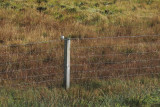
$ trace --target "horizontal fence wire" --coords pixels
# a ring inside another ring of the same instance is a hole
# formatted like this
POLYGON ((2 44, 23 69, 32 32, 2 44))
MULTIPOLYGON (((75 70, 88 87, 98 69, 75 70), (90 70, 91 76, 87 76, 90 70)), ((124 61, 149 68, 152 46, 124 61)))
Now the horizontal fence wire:
MULTIPOLYGON (((131 36, 114 36, 100 37, 96 37, 90 38, 92 37, 88 38, 68 38, 71 40, 82 40, 85 39, 83 40, 96 39, 103 39, 114 38, 112 39, 119 38, 130 38, 145 37, 155 37, 160 36, 160 34, 156 34, 158 35, 145 35, 131 36)), ((20 44, 14 44, 4 45, 0 45, 0 49, 2 47, 12 47, 23 46, 27 46, 39 44, 43 44, 55 42, 59 41, 63 41, 60 39, 52 39, 54 40, 45 41, 35 42, 20 44)), ((65 37, 64 41, 66 39, 65 37)))
POLYGON ((112 61, 114 62, 110 61, 112 62, 105 62, 95 63, 91 63, 77 64, 71 64, 71 66, 79 66, 90 65, 94 64, 93 65, 108 64, 121 64, 130 63, 143 62, 156 61, 160 61, 160 59, 147 59, 143 60, 129 60, 116 62, 112 61))
MULTIPOLYGON (((53 82, 58 82, 63 80, 63 78, 59 78, 59 79, 45 80, 36 82, 32 82, 28 83, 30 82, 27 83, 27 82, 16 84, 12 84, 10 85, 9 83, 9 87, 17 87, 15 88, 19 87, 18 88, 20 87, 33 86, 35 85, 37 89, 37 85, 44 83, 53 82)), ((5 86, 0 86, 0 88, 3 88, 5 86)), ((7 86, 8 86, 8 85, 7 84, 7 86)))
POLYGON ((155 34, 157 35, 145 35, 131 36, 114 36, 100 37, 86 38, 70 38, 70 40, 88 40, 101 39, 114 39, 118 38, 116 39, 121 38, 135 38, 148 37, 159 37, 160 35, 160 34, 155 34))
POLYGON ((42 77, 52 76, 57 74, 61 74, 62 76, 62 73, 60 73, 54 72, 56 73, 43 74, 36 75, 32 76, 21 77, 13 78, 9 78, 5 79, 1 78, 0 80, 6 81, 7 80, 12 80, 25 79, 33 78, 42 77))
MULTIPOLYGON (((4 45, 0 45, 0 47, 5 47, 10 48, 14 47, 21 48, 18 46, 23 46, 28 49, 27 52, 22 50, 18 51, 14 50, 13 52, 9 49, 4 52, 0 53, 0 57, 5 61, 0 62, 1 70, 0 74, 1 74, 0 80, 3 81, 7 81, 11 82, 11 83, 5 86, 17 87, 16 86, 24 87, 30 85, 37 85, 43 83, 51 83, 56 84, 58 80, 59 81, 63 81, 63 73, 65 73, 61 70, 64 68, 63 64, 62 64, 58 62, 62 62, 63 58, 61 57, 65 56, 62 52, 64 51, 64 47, 60 44, 60 51, 58 54, 57 50, 59 46, 57 43, 55 47, 54 44, 50 49, 46 49, 46 47, 37 47, 41 44, 45 44, 57 42, 61 42, 63 41, 59 39, 55 39, 55 40, 46 41, 29 43, 22 44, 4 45), (46 62, 45 58, 39 58, 34 59, 34 57, 40 55, 45 56, 50 53, 54 54, 55 51, 55 55, 50 55, 49 59, 47 59, 47 63, 42 63, 41 66, 37 63, 42 61, 46 62), (31 65, 27 65, 26 67, 21 66, 16 68, 17 63, 18 64, 22 64, 24 63, 31 64, 31 65), (16 75, 8 75, 3 77, 2 73, 3 74, 11 74, 18 73, 22 76, 17 77, 16 75), (32 74, 20 74, 24 72, 29 73, 26 71, 34 71, 34 73, 32 74), (15 58, 12 62, 12 57, 15 55, 18 58, 15 62, 15 58), (7 62, 4 57, 6 56, 8 58, 9 56, 9 60, 7 62), (8 65, 9 67, 5 69, 4 65, 8 65), (38 45, 34 47, 25 47, 28 46, 32 46, 34 45, 38 45), (32 67, 32 61, 33 62, 35 62, 33 66, 35 67, 32 67), (45 70, 44 73, 40 71, 45 70), (14 67, 10 66, 9 65, 14 65, 12 66, 14 67), (54 69, 55 70, 50 70, 50 69, 54 69), (23 58, 22 56, 24 56, 24 60, 23 58), (33 50, 31 49, 34 48, 33 50), (14 83, 15 80, 15 85, 14 83)), ((89 77, 87 73, 96 72, 105 72, 109 71, 112 72, 117 71, 138 70, 147 69, 151 69, 151 70, 160 68, 160 65, 156 63, 153 65, 148 66, 145 64, 133 67, 127 66, 125 68, 121 66, 117 66, 118 68, 115 67, 111 65, 108 69, 103 66, 103 64, 126 64, 144 62, 149 62, 160 61, 160 59, 157 57, 152 58, 152 54, 150 58, 141 58, 141 55, 144 55, 156 53, 159 54, 160 50, 158 49, 146 50, 123 52, 119 52, 115 50, 110 50, 114 52, 107 52, 100 54, 98 52, 103 50, 98 50, 94 49, 95 52, 89 53, 91 50, 87 50, 87 49, 92 48, 103 48, 126 47, 126 45, 121 44, 121 45, 111 43, 112 41, 108 40, 102 45, 93 46, 85 45, 87 46, 82 46, 78 43, 74 46, 75 45, 71 45, 71 50, 72 52, 72 48, 75 53, 73 55, 71 51, 71 62, 74 61, 78 61, 71 64, 70 63, 71 68, 75 66, 75 69, 71 70, 71 80, 88 79, 93 79, 97 78, 101 79, 106 78, 114 78, 127 77, 149 75, 159 75, 160 73, 156 72, 135 73, 122 75, 121 74, 115 75, 91 76, 89 77), (138 57, 134 60, 133 58, 128 60, 126 60, 127 56, 123 56, 126 57, 126 58, 118 58, 120 59, 115 61, 113 60, 104 61, 100 59, 91 61, 88 59, 91 57, 100 57, 111 56, 115 57, 119 55, 135 55, 138 57), (93 68, 94 69, 88 67, 84 69, 84 66, 88 66, 91 65, 99 65, 103 67, 99 68, 101 67, 93 68), (78 75, 73 75, 77 73, 86 73, 83 77, 79 77, 75 78, 74 76, 80 76, 78 75), (78 66, 80 66, 83 70, 79 70, 78 66), (77 58, 86 58, 82 60, 81 60, 77 58), (111 44, 107 44, 107 42, 110 43, 111 44), (79 49, 82 51, 77 51, 79 49), (106 42, 106 46, 104 45, 106 42)), ((86 43, 88 40, 109 39, 114 39, 112 40, 119 39, 127 38, 131 39, 133 38, 156 37, 160 37, 160 34, 155 35, 150 35, 128 36, 116 36, 85 38, 66 38, 63 40, 71 40, 71 44, 73 39, 74 40, 86 40, 86 43)), ((139 46, 138 47, 145 43, 146 48, 147 47, 158 46, 158 42, 154 42, 150 43, 143 42, 141 43, 133 44, 128 44, 127 47, 129 46, 133 48, 134 50, 135 46, 139 46)), ((85 43, 84 41, 81 43, 85 43)), ((76 43, 76 41, 73 42, 76 43)))
POLYGON ((53 68, 60 68, 62 66, 58 65, 55 65, 57 66, 50 66, 40 67, 34 68, 24 69, 12 70, 0 72, 0 74, 11 73, 15 73, 25 71, 38 70, 42 69, 40 70, 44 69, 53 68))
POLYGON ((76 73, 81 72, 85 73, 90 72, 98 72, 111 71, 121 71, 132 70, 136 70, 149 69, 160 68, 160 66, 147 66, 143 67, 138 67, 126 68, 116 69, 112 68, 114 69, 110 69, 96 70, 82 71, 74 71, 70 73, 76 73))
POLYGON ((0 87, 3 88, 4 86, 15 87, 26 87, 29 85, 33 85, 37 86, 38 84, 45 83, 49 83, 54 82, 51 84, 57 84, 58 81, 62 81, 63 79, 63 72, 61 72, 61 68, 63 68, 62 64, 61 63, 61 59, 63 59, 63 50, 63 46, 61 45, 57 45, 63 41, 59 39, 55 39, 55 40, 36 42, 27 43, 21 44, 14 44, 4 45, 0 45, 1 51, 0 56, 1 60, 0 65, 1 70, 0 73, 0 87), (39 62, 45 62, 40 64, 39 66, 39 62), (7 82, 4 85, 3 81, 7 82), (41 47, 41 44, 45 44, 43 45, 41 47), (28 71, 32 71, 33 72, 28 72, 28 71), (33 64, 31 63, 34 62, 33 64))
MULTIPOLYGON (((117 48, 122 47, 126 47, 126 43, 125 45, 116 45, 108 44, 105 46, 106 45, 94 46, 79 46, 75 47, 77 46, 72 46, 73 49, 78 49, 81 48, 79 49, 84 48, 110 48, 119 47, 117 48), (111 46, 106 46, 108 45, 113 45, 111 46)), ((132 46, 139 46, 143 44, 141 43, 137 43, 139 44, 128 44, 127 47, 132 46)), ((157 44, 155 43, 143 43, 146 45, 150 45, 151 46, 157 44)), ((157 45, 159 45, 160 46, 158 42, 157 45)))
POLYGON ((134 74, 123 75, 115 76, 109 76, 95 77, 89 77, 75 78, 71 78, 71 80, 75 80, 86 79, 96 79, 97 78, 98 79, 102 79, 106 78, 110 79, 108 78, 115 79, 125 77, 132 77, 139 76, 152 75, 150 74, 155 75, 160 75, 160 73, 150 73, 152 72, 148 73, 136 74, 134 74))
POLYGON ((52 80, 54 79, 50 80, 46 80, 37 82, 27 83, 23 83, 17 85, 29 85, 33 84, 37 85, 37 84, 49 82, 62 81, 63 78, 59 78, 59 79, 52 80))
POLYGON ((47 54, 52 53, 54 53, 52 52, 56 50, 54 49, 50 49, 49 51, 45 50, 38 51, 32 52, 33 51, 26 52, 12 53, 4 52, 6 53, 0 53, 0 55, 1 57, 6 56, 19 55, 29 55, 36 54, 43 53, 43 52, 47 54))
POLYGON ((134 52, 130 53, 129 51, 129 53, 125 52, 115 53, 111 53, 103 55, 104 54, 100 55, 95 55, 97 54, 93 55, 95 54, 89 54, 91 55, 86 54, 86 56, 78 56, 74 57, 74 56, 71 58, 80 58, 93 57, 98 57, 111 56, 124 55, 138 55, 139 54, 140 55, 145 54, 158 53, 160 52, 160 51, 152 51, 150 52, 134 52))
MULTIPOLYGON (((46 59, 36 59, 34 60, 30 60, 16 61, 12 61, 2 62, 4 63, 0 62, 0 65, 7 65, 18 64, 22 62, 22 63, 31 62, 37 62, 44 61, 45 63, 46 59)), ((49 62, 57 59, 57 58, 53 58, 49 60, 46 60, 49 62)), ((61 57, 57 57, 59 58, 61 57)))
POLYGON ((159 63, 160 61, 159 53, 160 53, 159 48, 158 50, 159 45, 159 41, 153 42, 155 41, 151 41, 147 42, 142 39, 142 40, 139 38, 145 38, 146 36, 148 41, 149 37, 160 37, 160 33, 156 35, 149 35, 129 36, 114 36, 110 37, 86 38, 71 38, 70 40, 78 40, 78 42, 76 45, 76 41, 74 41, 75 46, 71 46, 71 51, 75 54, 71 55, 71 60, 74 62, 70 64, 73 68, 70 74, 74 75, 71 79, 75 80, 78 79, 86 79, 105 78, 124 77, 129 76, 127 77, 136 76, 149 75, 154 74, 159 75, 158 70, 160 67, 159 63), (131 42, 127 42, 122 38, 126 38, 132 40, 131 42), (88 40, 99 40, 96 42, 90 42, 87 44, 88 40), (93 73, 98 73, 101 72, 101 75, 97 76, 93 76, 95 74, 93 73), (125 51, 124 47, 127 47, 127 49, 133 49, 133 51, 131 50, 125 51), (122 73, 127 72, 127 74, 126 75, 121 75, 121 73, 124 74, 122 73), (150 70, 150 72, 144 73, 144 69, 146 71, 150 70), (131 71, 137 71, 137 69, 139 73, 133 72, 128 72, 131 71), (157 71, 156 73, 152 73, 152 71, 157 71), (76 75, 81 76, 75 78, 76 75), (120 38, 121 42, 117 42, 115 41, 119 41, 120 38), (112 59, 107 59, 111 56, 112 59), (90 75, 91 72, 92 76, 88 76, 86 75, 90 75), (138 40, 138 44, 137 42, 132 42, 135 41, 138 40), (143 58, 142 55, 146 55, 143 58), (121 65, 115 65, 113 64, 119 64, 121 65), (80 42, 82 41, 80 40, 86 40, 84 41, 80 42), (118 55, 123 55, 122 57, 118 55), (126 64, 127 65, 125 67, 124 64, 126 64), (94 65, 99 65, 97 66, 92 66, 94 65), (83 58, 84 59, 79 59, 79 58, 83 58), (122 67, 121 64, 122 64, 124 65, 122 67), (134 66, 132 65, 134 62, 134 66), (116 60, 113 59, 116 58, 116 60), (115 49, 117 48, 118 50, 115 49), (108 64, 109 66, 106 65, 108 64))
POLYGON ((54 42, 61 41, 60 39, 53 39, 55 40, 43 41, 33 42, 29 43, 19 44, 14 44, 4 45, 0 45, 0 48, 5 47, 11 47, 24 46, 28 46, 40 44, 45 44, 54 42))

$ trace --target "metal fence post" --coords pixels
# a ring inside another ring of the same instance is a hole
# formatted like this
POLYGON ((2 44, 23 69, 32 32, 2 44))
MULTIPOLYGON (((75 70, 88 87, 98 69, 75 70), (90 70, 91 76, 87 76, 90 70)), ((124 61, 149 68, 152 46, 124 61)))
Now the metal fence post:
POLYGON ((66 89, 69 89, 70 87, 70 40, 71 39, 68 38, 64 39, 64 85, 66 89))

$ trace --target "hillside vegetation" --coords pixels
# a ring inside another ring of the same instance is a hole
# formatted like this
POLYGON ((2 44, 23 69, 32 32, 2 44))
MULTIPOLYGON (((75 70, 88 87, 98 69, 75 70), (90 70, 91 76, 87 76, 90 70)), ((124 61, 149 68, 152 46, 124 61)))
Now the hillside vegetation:
POLYGON ((159 26, 160 24, 160 16, 159 18, 160 10, 160 1, 158 0, 97 0, 89 0, 91 1, 85 0, 45 0, 29 0, 25 1, 21 0, 1 0, 0 5, 0 40, 2 44, 20 43, 34 41, 40 41, 49 40, 54 38, 58 38, 62 34, 66 36, 83 38, 84 37, 91 37, 96 36, 94 37, 107 36, 118 36, 151 34, 158 34, 160 30, 159 26))
POLYGON ((160 35, 160 0, 0 0, 0 82, 0 106, 9 106, 22 107, 35 106, 33 107, 60 106, 98 106, 96 107, 115 106, 119 107, 122 106, 159 106, 160 102, 160 78, 159 74, 160 48, 160 36, 149 36, 137 38, 139 36, 150 35, 160 35), (68 91, 62 88, 63 74, 63 55, 64 43, 60 39, 60 35, 64 35, 65 37, 76 38, 105 37, 119 37, 117 38, 105 39, 97 39, 91 40, 87 39, 79 40, 71 40, 71 87, 68 91), (124 36, 137 36, 136 38, 120 38, 124 36), (91 72, 75 72, 77 71, 93 71, 91 72), (150 75, 142 75, 147 73, 150 75), (121 78, 117 78, 120 76, 124 76, 121 78))

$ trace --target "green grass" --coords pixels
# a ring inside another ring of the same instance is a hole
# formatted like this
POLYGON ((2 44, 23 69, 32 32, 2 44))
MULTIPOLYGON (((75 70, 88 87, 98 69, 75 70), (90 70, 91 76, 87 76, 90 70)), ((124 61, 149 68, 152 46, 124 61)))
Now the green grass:
MULTIPOLYGON (((0 0, 0 45, 11 44, 17 44, 30 43, 38 41, 46 41, 59 38, 60 35, 64 35, 73 38, 96 37, 104 36, 102 37, 111 36, 126 36, 149 35, 160 34, 160 0, 87 0, 28 0, 24 1, 12 0, 0 0)), ((35 107, 58 106, 56 107, 67 106, 83 107, 88 106, 92 107, 94 106, 101 107, 112 106, 160 106, 160 82, 160 77, 139 77, 141 78, 120 79, 94 80, 86 82, 84 81, 79 81, 79 83, 73 83, 70 89, 66 91, 63 87, 47 87, 37 88, 27 87, 23 88, 9 87, 4 87, 0 89, 0 106, 25 107, 31 106, 35 107)), ((113 51, 119 53, 131 54, 137 52, 143 52, 151 50, 156 50, 160 47, 156 45, 159 39, 153 38, 143 38, 141 39, 113 41, 112 45, 118 45, 119 47, 107 50, 101 49, 95 53, 104 55, 113 51), (140 47, 133 48, 128 46, 132 42, 136 44, 141 43, 140 47), (152 43, 156 42, 155 46, 151 46, 147 45, 148 42, 152 43), (126 45, 126 47, 121 47, 121 45, 126 45)), ((38 59, 42 59, 46 62, 50 62, 53 65, 59 64, 63 59, 58 57, 63 53, 63 49, 58 51, 59 47, 63 47, 63 43, 53 43, 51 47, 49 46, 35 46, 35 51, 43 49, 50 50, 52 46, 56 46, 56 57, 54 55, 45 55, 38 59), (57 62, 52 61, 55 57, 57 62)), ((19 64, 23 67, 24 60, 33 60, 32 56, 28 58, 27 54, 24 58, 19 58, 13 55, 6 54, 11 57, 10 61, 18 61, 17 65, 13 65, 13 68, 0 66, 2 71, 13 69, 18 69, 19 64)), ((99 58, 94 57, 90 59, 83 59, 77 63, 87 61, 95 63, 99 62, 103 62, 107 63, 114 62, 114 58, 108 57, 99 59, 99 58)), ((81 55, 85 55, 90 51, 94 51, 94 49, 86 49, 77 51, 77 56, 81 55)), ((82 46, 94 46, 95 42, 90 41, 82 42, 82 46)), ((19 47, 18 48, 17 52, 26 52, 30 53, 30 49, 19 47)), ((25 63, 28 68, 36 68, 38 63, 25 63)), ((110 43, 111 41, 102 41, 95 44, 98 46, 106 46, 106 42, 110 43)), ((144 57, 150 58, 155 56, 158 60, 159 56, 158 53, 154 55, 152 54, 144 57)), ((15 49, 12 46, 8 53, 14 53, 15 49)), ((124 58, 119 57, 119 61, 124 60, 124 58)), ((141 65, 136 63, 134 68, 141 65)), ((76 46, 80 46, 79 44, 72 42, 76 46)), ((11 76, 15 77, 19 77, 19 74, 11 76)), ((5 61, 5 56, 0 59, 5 61)), ((105 68, 105 65, 98 67, 101 68, 105 68)), ((1 49, 1 53, 3 53, 5 49, 1 49)), ((94 66, 89 66, 87 70, 93 67, 94 66)), ((140 60, 141 56, 135 59, 140 60)), ((44 73, 51 73, 46 70, 44 73)), ((10 78, 10 75, 3 78, 10 78)), ((8 81, 14 84, 15 81, 8 81)), ((60 68, 56 72, 62 71, 60 68)), ((91 76, 86 73, 85 76, 91 76)), ((1 83, 6 82, 0 80, 1 83)))
POLYGON ((61 88, 52 87, 52 88, 43 87, 35 88, 19 88, 21 89, 15 88, 2 88, 0 91, 0 105, 3 106, 21 107, 25 107, 32 106, 36 107, 57 106, 55 107, 64 106, 64 107, 71 106, 87 106, 91 107, 94 106, 98 107, 99 106, 103 107, 110 106, 114 106, 118 107, 122 106, 126 107, 133 106, 154 106, 160 104, 160 92, 159 81, 160 81, 159 77, 139 77, 141 78, 136 77, 138 78, 126 79, 121 79, 99 80, 94 80, 82 83, 72 84, 72 87, 68 90, 61 88))

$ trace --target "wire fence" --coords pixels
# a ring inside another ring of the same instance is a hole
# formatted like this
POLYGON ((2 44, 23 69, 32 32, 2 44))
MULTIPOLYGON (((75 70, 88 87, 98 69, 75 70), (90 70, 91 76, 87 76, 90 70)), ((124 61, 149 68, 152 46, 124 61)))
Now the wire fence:
MULTIPOLYGON (((24 87, 33 86, 42 85, 53 86, 58 85, 57 81, 60 81, 60 78, 63 78, 63 43, 59 40, 50 40, 52 41, 38 42, 37 42, 22 44, 4 45, 0 46, 0 73, 0 87, 5 87, 3 86, 10 87, 24 87)), ((61 85, 61 82, 58 83, 61 85)))
POLYGON ((102 79, 127 78, 143 76, 158 76, 159 74, 160 66, 160 58, 159 51, 160 47, 159 45, 160 35, 141 35, 139 36, 130 36, 110 37, 88 38, 81 38, 83 39, 75 38, 71 39, 72 44, 71 45, 71 82, 73 82, 78 79, 78 80, 82 80, 87 79, 85 80, 94 79, 102 79))
POLYGON ((126 36, 110 37, 88 38, 65 38, 64 41, 70 41, 70 44, 64 44, 63 40, 58 39, 49 41, 28 43, 24 44, 2 45, 0 47, 0 87, 16 87, 41 86, 43 85, 51 87, 52 86, 60 86, 76 82, 87 81, 91 79, 103 79, 126 78, 142 76, 158 76, 160 68, 160 44, 159 46, 160 39, 160 35, 141 35, 139 36, 126 36), (70 45, 69 48, 65 45, 70 45))

